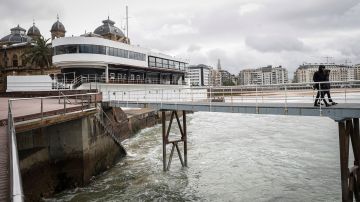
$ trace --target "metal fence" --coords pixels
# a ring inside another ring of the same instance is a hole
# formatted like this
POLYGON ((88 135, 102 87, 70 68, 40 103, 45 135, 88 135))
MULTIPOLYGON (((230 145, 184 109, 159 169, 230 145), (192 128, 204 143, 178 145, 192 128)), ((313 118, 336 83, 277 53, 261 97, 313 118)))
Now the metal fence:
POLYGON ((211 86, 207 87, 177 88, 170 88, 138 90, 112 91, 103 92, 103 99, 106 100, 136 102, 204 102, 249 103, 261 104, 262 103, 283 103, 285 106, 290 103, 314 103, 318 91, 320 92, 324 92, 328 90, 323 88, 324 84, 330 84, 331 99, 338 103, 360 103, 360 81, 352 81, 342 82, 332 81, 330 82, 293 83, 270 85, 258 85, 222 87, 211 86), (319 90, 314 89, 314 85, 319 86, 319 90))

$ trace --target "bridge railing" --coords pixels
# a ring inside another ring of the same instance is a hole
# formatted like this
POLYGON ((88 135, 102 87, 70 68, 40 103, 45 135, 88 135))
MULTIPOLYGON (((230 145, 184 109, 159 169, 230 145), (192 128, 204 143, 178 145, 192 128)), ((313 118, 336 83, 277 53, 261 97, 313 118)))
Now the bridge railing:
POLYGON ((66 114, 71 112, 80 111, 90 110, 96 108, 96 103, 101 100, 101 93, 94 93, 76 94, 66 95, 59 91, 59 95, 57 96, 38 97, 26 98, 19 98, 9 99, 9 103, 12 107, 12 115, 16 122, 21 121, 24 119, 33 119, 38 118, 42 119, 46 117, 55 115, 60 114, 66 114), (24 108, 23 106, 29 106, 28 108, 24 108), (17 110, 21 108, 23 110, 17 110))
POLYGON ((208 102, 245 103, 254 103, 258 104, 265 103, 283 103, 285 106, 290 103, 314 103, 315 98, 318 90, 314 89, 314 85, 318 85, 320 89, 319 90, 321 93, 327 91, 324 84, 330 84, 331 99, 338 103, 360 103, 360 81, 356 80, 357 81, 341 81, 321 82, 299 83, 293 83, 269 85, 256 85, 220 87, 216 86, 184 88, 163 88, 155 89, 112 91, 104 92, 104 99, 109 100, 136 102, 208 102))

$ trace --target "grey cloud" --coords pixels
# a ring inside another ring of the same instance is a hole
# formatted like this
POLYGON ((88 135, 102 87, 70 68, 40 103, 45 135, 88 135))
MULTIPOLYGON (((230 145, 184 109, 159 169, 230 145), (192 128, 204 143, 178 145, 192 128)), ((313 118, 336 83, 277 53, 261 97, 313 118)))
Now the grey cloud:
POLYGON ((261 52, 272 52, 291 51, 302 51, 306 50, 305 46, 299 39, 292 37, 288 36, 274 35, 272 36, 250 36, 245 39, 245 41, 246 45, 257 50, 261 52))
POLYGON ((188 47, 187 52, 193 52, 201 50, 201 46, 196 44, 192 44, 188 47))

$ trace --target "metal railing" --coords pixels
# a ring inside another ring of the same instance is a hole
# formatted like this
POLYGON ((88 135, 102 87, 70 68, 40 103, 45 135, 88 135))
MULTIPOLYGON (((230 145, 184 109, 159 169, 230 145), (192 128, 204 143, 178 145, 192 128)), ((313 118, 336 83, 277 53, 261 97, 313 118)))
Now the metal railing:
POLYGON ((9 154, 10 158, 9 162, 10 174, 10 200, 16 202, 20 202, 24 201, 24 196, 22 187, 22 183, 20 169, 18 153, 17 148, 16 134, 12 112, 11 102, 9 99, 8 104, 8 124, 9 146, 9 154))
MULTIPOLYGON (((176 81, 172 80, 163 79, 145 78, 147 79, 142 78, 138 78, 136 77, 132 78, 118 77, 114 77, 110 76, 108 80, 108 83, 117 84, 154 84, 175 85, 186 85, 185 81, 179 80, 176 81)), ((95 83, 95 87, 97 90, 97 83, 106 83, 106 79, 104 76, 100 76, 96 74, 88 74, 86 75, 82 75, 75 78, 73 84, 72 89, 74 89, 81 85, 85 83, 95 83)))
MULTIPOLYGON (((228 87, 222 86, 218 87, 214 86, 185 88, 172 88, 135 90, 111 91, 103 92, 103 100, 130 102, 176 102, 198 102, 209 103, 210 105, 215 102, 238 103, 251 103, 257 106, 264 103, 282 103, 286 109, 290 103, 314 103, 316 97, 317 91, 324 92, 328 90, 321 87, 325 84, 330 84, 331 99, 339 103, 360 103, 360 80, 343 82, 341 81, 321 82, 299 83, 292 83, 269 85, 234 86, 228 87), (314 85, 320 86, 319 90, 314 89, 314 85)), ((320 111, 324 107, 320 105, 320 111)), ((324 101, 321 97, 319 101, 324 101)))
MULTIPOLYGON (((69 95, 64 95, 62 92, 60 96, 36 97, 30 98, 26 98, 8 99, 8 122, 7 120, 8 127, 9 142, 10 170, 10 201, 24 201, 24 194, 23 194, 21 177, 18 154, 17 143, 16 138, 15 121, 18 116, 31 116, 27 119, 35 119, 40 118, 41 120, 46 117, 55 115, 59 114, 63 115, 64 114, 76 112, 96 109, 97 105, 97 101, 96 96, 101 94, 99 93, 92 93, 69 95), (31 109, 26 110, 22 108, 21 112, 17 112, 15 111, 17 104, 21 106, 26 102, 31 103, 31 109), (53 106, 47 110, 44 109, 44 101, 45 103, 53 106), (36 110, 36 104, 40 105, 38 110, 36 110), (53 107, 57 105, 57 107, 53 107)), ((20 120, 24 120, 23 118, 20 120)))
POLYGON ((97 108, 99 111, 100 112, 96 114, 96 118, 104 129, 116 143, 120 146, 122 150, 126 153, 126 151, 124 147, 123 147, 121 143, 121 139, 120 138, 116 136, 115 131, 117 131, 117 130, 114 126, 111 119, 102 108, 100 102, 97 107, 97 108), (106 124, 106 122, 108 123, 110 124, 106 124))

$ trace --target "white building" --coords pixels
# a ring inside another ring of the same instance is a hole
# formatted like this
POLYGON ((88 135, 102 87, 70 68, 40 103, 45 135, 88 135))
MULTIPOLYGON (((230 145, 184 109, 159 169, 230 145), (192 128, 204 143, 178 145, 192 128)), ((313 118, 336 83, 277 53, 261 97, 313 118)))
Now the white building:
POLYGON ((210 75, 211 67, 201 64, 200 65, 188 66, 187 69, 187 76, 189 80, 191 86, 209 86, 210 84, 210 75))
POLYGON ((247 69, 240 71, 239 76, 239 81, 240 85, 264 85, 277 84, 288 83, 288 71, 280 66, 278 67, 266 66, 268 67, 263 67, 255 69, 247 69))
POLYGON ((294 76, 294 82, 299 83, 304 83, 313 82, 313 76, 316 71, 318 71, 319 65, 324 65, 326 69, 330 69, 330 73, 329 80, 332 81, 348 81, 355 80, 356 76, 355 75, 356 71, 354 67, 347 65, 342 65, 331 63, 332 64, 313 63, 315 64, 306 63, 304 64, 299 66, 299 68, 295 71, 294 76))
POLYGON ((99 26, 94 32, 76 37, 61 37, 53 39, 52 44, 54 51, 53 64, 61 69, 62 73, 73 72, 78 76, 95 75, 107 82, 128 83, 173 84, 180 84, 184 82, 186 61, 182 59, 159 53, 138 46, 130 45, 130 40, 126 38, 120 29, 114 26, 115 22, 108 19, 103 21, 103 25, 99 26))

